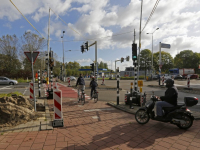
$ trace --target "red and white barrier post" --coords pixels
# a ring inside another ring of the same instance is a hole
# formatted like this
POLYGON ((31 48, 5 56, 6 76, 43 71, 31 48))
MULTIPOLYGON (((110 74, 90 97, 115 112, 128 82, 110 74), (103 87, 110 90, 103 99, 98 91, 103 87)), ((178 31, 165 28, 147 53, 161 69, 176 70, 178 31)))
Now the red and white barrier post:
POLYGON ((63 121, 62 106, 62 91, 58 90, 54 90, 53 92, 54 106, 54 116, 53 127, 63 127, 63 121))
POLYGON ((105 77, 103 75, 102 80, 102 84, 100 85, 106 85, 104 83, 104 79, 105 77))
POLYGON ((188 74, 187 79, 187 87, 190 88, 190 76, 188 74))
POLYGON ((164 85, 164 74, 162 77, 162 85, 164 85))
POLYGON ((68 82, 68 87, 71 87, 70 82, 71 82, 69 76, 67 80, 68 82))
POLYGON ((32 100, 34 100, 34 93, 33 95, 34 91, 33 84, 32 82, 29 83, 30 89, 30 95, 29 99, 32 100))
POLYGON ((54 86, 53 85, 53 90, 57 90, 58 89, 57 84, 56 82, 54 86))

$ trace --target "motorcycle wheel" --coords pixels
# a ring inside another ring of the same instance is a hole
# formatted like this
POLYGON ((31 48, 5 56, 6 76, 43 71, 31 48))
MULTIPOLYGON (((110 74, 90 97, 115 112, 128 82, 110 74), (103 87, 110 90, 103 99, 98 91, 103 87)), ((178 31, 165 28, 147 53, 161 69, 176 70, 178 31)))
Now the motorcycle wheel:
POLYGON ((150 119, 149 114, 144 111, 146 110, 138 110, 135 115, 135 117, 136 121, 140 124, 144 124, 148 123, 149 119, 150 119))
POLYGON ((184 114, 183 116, 182 114, 182 119, 187 122, 184 124, 178 124, 177 126, 181 129, 189 129, 193 124, 193 119, 189 116, 184 114))

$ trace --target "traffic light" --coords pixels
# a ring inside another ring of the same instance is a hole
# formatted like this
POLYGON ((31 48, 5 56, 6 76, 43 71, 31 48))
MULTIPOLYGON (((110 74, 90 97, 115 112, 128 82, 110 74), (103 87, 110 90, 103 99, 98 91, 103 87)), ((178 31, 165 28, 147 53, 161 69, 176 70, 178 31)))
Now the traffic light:
POLYGON ((121 59, 121 63, 124 62, 124 58, 122 56, 121 59))
POLYGON ((127 56, 126 59, 126 61, 129 61, 129 56, 127 56))
POLYGON ((49 62, 48 58, 48 54, 46 54, 45 63, 47 66, 48 64, 48 60, 49 62))
POLYGON ((88 40, 85 44, 85 50, 86 48, 88 52, 88 40))
POLYGON ((50 51, 49 56, 49 65, 50 67, 54 67, 54 60, 53 55, 53 51, 50 51))
POLYGON ((137 44, 132 44, 132 60, 137 60, 137 44))
POLYGON ((81 45, 81 50, 82 54, 84 51, 84 47, 85 46, 81 45))
POLYGON ((94 63, 93 63, 89 65, 92 65, 90 67, 91 69, 89 70, 94 71, 94 63))
POLYGON ((62 75, 62 71, 63 69, 61 64, 60 69, 62 75))

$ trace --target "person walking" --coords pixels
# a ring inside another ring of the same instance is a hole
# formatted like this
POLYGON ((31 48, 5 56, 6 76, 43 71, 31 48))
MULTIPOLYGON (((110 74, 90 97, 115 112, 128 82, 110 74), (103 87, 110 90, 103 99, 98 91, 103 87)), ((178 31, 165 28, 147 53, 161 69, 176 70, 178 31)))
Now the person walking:
POLYGON ((79 85, 78 88, 78 100, 79 98, 78 103, 80 100, 80 91, 84 91, 85 89, 85 82, 83 76, 82 78, 82 74, 81 73, 76 83, 76 88, 78 84, 79 85))

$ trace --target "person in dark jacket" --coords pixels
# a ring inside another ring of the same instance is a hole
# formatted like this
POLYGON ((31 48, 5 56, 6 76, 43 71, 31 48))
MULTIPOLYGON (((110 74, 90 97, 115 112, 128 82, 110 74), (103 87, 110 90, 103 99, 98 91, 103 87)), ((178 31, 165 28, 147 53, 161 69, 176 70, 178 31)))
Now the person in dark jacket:
POLYGON ((177 88, 174 85, 174 81, 172 79, 168 79, 166 80, 166 84, 167 90, 165 92, 165 96, 161 96, 160 99, 161 101, 156 102, 156 112, 157 114, 156 119, 162 119, 163 113, 162 107, 172 107, 177 106, 178 92, 177 88))
POLYGON ((92 95, 93 91, 96 91, 96 88, 98 85, 95 80, 94 76, 92 76, 92 81, 90 82, 91 92, 91 98, 92 100, 92 95))
POLYGON ((76 88, 78 84, 79 85, 78 88, 78 97, 79 101, 78 102, 80 101, 80 96, 79 98, 80 92, 79 94, 80 90, 82 91, 83 90, 84 92, 85 88, 85 82, 83 76, 82 78, 82 74, 81 73, 76 83, 76 88))

